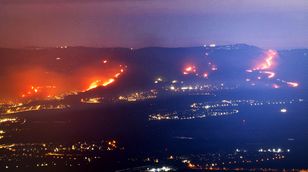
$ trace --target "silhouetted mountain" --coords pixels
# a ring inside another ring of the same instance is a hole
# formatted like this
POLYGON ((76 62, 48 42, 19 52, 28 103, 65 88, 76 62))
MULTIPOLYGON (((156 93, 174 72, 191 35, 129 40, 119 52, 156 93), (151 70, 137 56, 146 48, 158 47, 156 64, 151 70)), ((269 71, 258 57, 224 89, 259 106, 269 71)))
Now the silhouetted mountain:
MULTIPOLYGON (((98 48, 84 47, 40 48, 16 49, 0 48, 0 62, 1 66, 0 71, 0 79, 2 83, 5 79, 8 72, 18 72, 20 68, 31 66, 39 66, 45 69, 62 73, 68 74, 77 69, 87 65, 89 66, 99 63, 104 59, 128 67, 125 72, 116 82, 118 83, 106 88, 96 90, 102 90, 111 94, 117 92, 122 92, 139 89, 144 89, 152 87, 155 79, 159 77, 169 81, 176 80, 211 82, 217 81, 232 82, 242 81, 247 75, 246 70, 252 68, 265 51, 260 48, 244 44, 198 47, 167 48, 161 47, 151 47, 138 49, 120 48, 98 48), (199 77, 195 75, 189 76, 183 75, 183 70, 188 65, 193 65, 198 69, 196 73, 199 77), (200 76, 205 72, 209 73, 209 77, 206 79, 200 76), (215 71, 212 71, 213 66, 215 67, 215 71), (61 58, 61 62, 56 60, 61 58)), ((279 51, 280 57, 278 60, 279 65, 277 72, 279 76, 284 76, 286 79, 297 80, 304 82, 304 73, 307 74, 308 60, 308 49, 297 49, 295 50, 283 50, 279 51)), ((96 92, 94 89, 89 92, 96 92)), ((108 65, 103 68, 109 68, 108 65)))

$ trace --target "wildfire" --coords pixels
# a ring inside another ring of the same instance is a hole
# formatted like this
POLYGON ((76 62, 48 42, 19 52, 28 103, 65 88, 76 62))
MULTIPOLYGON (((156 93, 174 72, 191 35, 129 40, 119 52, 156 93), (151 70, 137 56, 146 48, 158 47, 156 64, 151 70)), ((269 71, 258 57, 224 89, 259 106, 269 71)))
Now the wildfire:
MULTIPOLYGON (((266 74, 268 79, 271 79, 275 77, 276 75, 277 74, 273 71, 270 71, 271 68, 273 68, 274 61, 278 56, 278 55, 277 51, 270 49, 265 52, 265 58, 261 63, 256 65, 253 69, 249 69, 245 71, 252 74, 255 70, 256 71, 261 74, 266 74)), ((263 78, 260 76, 257 77, 258 81, 259 80, 263 78)))
POLYGON ((116 80, 112 78, 102 84, 104 86, 106 86, 114 82, 116 80))
POLYGON ((99 79, 92 82, 86 90, 87 91, 98 87, 101 86, 105 87, 109 85, 114 82, 116 78, 118 78, 121 74, 122 73, 124 72, 124 69, 120 69, 120 72, 116 73, 114 76, 114 78, 111 78, 107 80, 103 80, 105 81, 99 79))
POLYGON ((21 103, 36 100, 47 100, 63 98, 67 95, 76 94, 99 87, 107 87, 118 79, 126 70, 127 66, 104 58, 93 61, 89 61, 85 63, 78 62, 73 62, 73 64, 68 63, 68 58, 62 57, 61 58, 56 57, 56 63, 52 64, 53 68, 47 67, 51 65, 44 62, 33 65, 33 63, 26 64, 19 68, 18 72, 11 70, 10 66, 6 66, 5 77, 0 78, 2 83, 0 86, 0 103, 21 103), (58 63, 58 60, 60 60, 66 63, 58 63))
POLYGON ((262 73, 267 74, 269 79, 275 77, 276 73, 271 71, 264 71, 260 73, 262 73))
POLYGON ((277 56, 278 55, 277 51, 273 50, 271 50, 271 49, 267 51, 266 54, 264 62, 261 62, 263 63, 257 65, 253 70, 263 70, 270 69, 273 65, 273 61, 277 56))
POLYGON ((287 82, 288 86, 293 87, 298 87, 300 85, 296 82, 287 82))
POLYGON ((105 81, 99 80, 93 81, 87 89, 86 91, 87 91, 91 90, 100 86, 104 86, 105 87, 110 84, 114 82, 116 80, 112 78, 107 81, 105 81))
POLYGON ((90 90, 98 87, 102 81, 100 80, 95 80, 97 81, 93 81, 90 85, 87 90, 90 90))
POLYGON ((189 65, 191 66, 188 66, 184 69, 183 74, 185 75, 189 74, 196 73, 196 67, 193 65, 189 65))
POLYGON ((21 94, 21 97, 24 98, 35 97, 33 96, 39 97, 43 97, 47 95, 47 97, 51 97, 51 93, 53 95, 54 91, 55 93, 54 89, 56 89, 56 86, 30 86, 28 90, 21 94))
MULTIPOLYGON (((276 73, 275 72, 270 69, 272 69, 275 62, 275 60, 278 56, 278 55, 277 51, 273 50, 269 49, 271 50, 266 51, 265 56, 265 58, 262 63, 258 64, 257 66, 252 69, 249 69, 245 71, 249 73, 258 72, 258 74, 266 74, 268 79, 273 79, 276 75, 276 73)), ((272 84, 272 88, 274 88, 276 89, 281 87, 281 85, 286 85, 290 87, 298 87, 299 85, 299 83, 295 82, 290 82, 278 79, 275 80, 280 83, 279 85, 275 83, 276 84, 272 84)), ((260 75, 256 78, 259 80, 263 79, 262 78, 260 75)))
POLYGON ((110 78, 110 79, 106 81, 98 80, 93 81, 86 90, 87 91, 89 91, 90 90, 98 87, 101 86, 105 87, 114 82, 115 80, 114 78, 110 78))

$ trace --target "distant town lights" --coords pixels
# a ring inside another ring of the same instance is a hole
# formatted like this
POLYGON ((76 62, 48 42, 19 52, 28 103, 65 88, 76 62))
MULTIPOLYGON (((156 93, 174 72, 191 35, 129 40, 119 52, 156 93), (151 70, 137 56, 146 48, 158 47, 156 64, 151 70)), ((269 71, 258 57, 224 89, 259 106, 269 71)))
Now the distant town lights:
POLYGON ((209 47, 213 47, 212 48, 216 47, 216 44, 210 44, 209 47))

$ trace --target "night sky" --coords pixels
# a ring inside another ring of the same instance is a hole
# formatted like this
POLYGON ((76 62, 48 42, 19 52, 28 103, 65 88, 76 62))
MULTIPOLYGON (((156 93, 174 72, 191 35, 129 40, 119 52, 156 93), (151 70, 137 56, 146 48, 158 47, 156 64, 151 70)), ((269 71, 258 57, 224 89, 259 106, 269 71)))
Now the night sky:
POLYGON ((143 0, 45 0, 0 0, 0 47, 56 46, 61 45, 107 47, 119 46, 136 48, 150 46, 164 46, 168 47, 189 46, 198 46, 211 43, 222 44, 244 43, 256 45, 265 48, 297 48, 308 47, 308 0, 258 0, 254 1, 246 0, 143 0))

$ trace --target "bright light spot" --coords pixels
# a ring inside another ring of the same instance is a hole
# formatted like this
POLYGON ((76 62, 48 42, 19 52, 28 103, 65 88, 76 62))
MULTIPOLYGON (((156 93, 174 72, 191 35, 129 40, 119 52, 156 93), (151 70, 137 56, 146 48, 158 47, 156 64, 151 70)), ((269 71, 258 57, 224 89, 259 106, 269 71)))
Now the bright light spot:
POLYGON ((213 65, 211 69, 213 71, 215 71, 219 69, 217 67, 213 65))
POLYGON ((282 152, 282 151, 279 147, 277 151, 278 153, 282 152))
POLYGON ((250 73, 253 72, 253 71, 249 69, 250 70, 246 70, 246 72, 250 73))
POLYGON ((192 65, 190 66, 188 66, 184 69, 183 74, 185 75, 193 73, 196 73, 196 67, 192 65))
POLYGON ((156 84, 164 81, 163 80, 161 77, 160 77, 159 77, 153 82, 156 84))
POLYGON ((203 107, 206 109, 208 109, 212 106, 207 105, 203 107))
POLYGON ((203 77, 207 78, 208 77, 208 73, 204 73, 203 76, 203 77))
POLYGON ((163 166, 164 167, 159 168, 155 168, 147 169, 147 171, 152 172, 162 172, 160 171, 165 172, 167 172, 173 170, 171 168, 163 166))
POLYGON ((285 113, 287 112, 287 109, 283 108, 284 109, 280 109, 280 112, 285 113))
POLYGON ((184 70, 189 71, 193 70, 192 69, 192 67, 188 67, 184 70))
POLYGON ((280 86, 276 84, 273 84, 272 87, 276 89, 280 88, 280 86))
POLYGON ((212 48, 216 47, 216 44, 210 44, 209 47, 213 47, 212 48))

